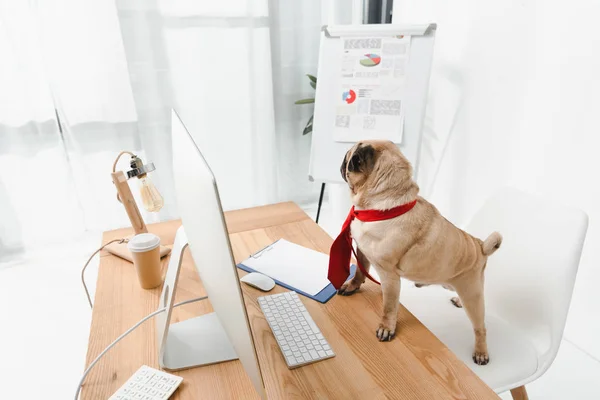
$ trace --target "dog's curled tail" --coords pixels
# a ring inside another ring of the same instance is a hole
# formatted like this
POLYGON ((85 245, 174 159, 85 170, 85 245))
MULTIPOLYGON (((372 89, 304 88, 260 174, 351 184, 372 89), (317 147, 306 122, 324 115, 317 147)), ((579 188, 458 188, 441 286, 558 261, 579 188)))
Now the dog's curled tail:
POLYGON ((489 256, 493 254, 501 246, 503 238, 500 233, 494 232, 489 235, 487 239, 483 242, 482 246, 482 250, 484 255, 489 256))

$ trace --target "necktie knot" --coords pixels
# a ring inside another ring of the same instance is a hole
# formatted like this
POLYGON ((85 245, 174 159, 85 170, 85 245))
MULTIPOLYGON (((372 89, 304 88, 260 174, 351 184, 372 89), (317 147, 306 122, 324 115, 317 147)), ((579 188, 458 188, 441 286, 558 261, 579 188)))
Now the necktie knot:
POLYGON ((354 254, 357 260, 358 267, 364 275, 374 282, 378 284, 380 283, 370 276, 361 263, 352 244, 351 230, 350 225, 355 218, 363 222, 372 222, 392 219, 404 214, 412 209, 416 205, 417 200, 416 200, 388 210, 355 210, 354 205, 351 209, 343 225, 342 230, 331 246, 329 263, 328 278, 335 288, 339 289, 346 280, 350 274, 350 263, 351 255, 354 254))

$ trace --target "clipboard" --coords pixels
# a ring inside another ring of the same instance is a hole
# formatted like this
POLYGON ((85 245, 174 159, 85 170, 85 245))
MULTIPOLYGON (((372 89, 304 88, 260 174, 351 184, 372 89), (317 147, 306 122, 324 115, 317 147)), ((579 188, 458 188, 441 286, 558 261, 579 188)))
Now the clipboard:
MULTIPOLYGON (((301 290, 288 283, 270 276, 278 285, 321 303, 325 303, 338 292, 331 283, 326 286, 316 294, 312 295, 301 290)), ((249 259, 256 259, 261 257, 261 255, 269 251, 278 241, 276 241, 270 245, 251 255, 249 259)), ((249 273, 254 272, 264 273, 264 272, 255 270, 255 269, 241 262, 237 267, 249 273)), ((356 265, 351 265, 349 279, 354 276, 356 269, 356 265)))

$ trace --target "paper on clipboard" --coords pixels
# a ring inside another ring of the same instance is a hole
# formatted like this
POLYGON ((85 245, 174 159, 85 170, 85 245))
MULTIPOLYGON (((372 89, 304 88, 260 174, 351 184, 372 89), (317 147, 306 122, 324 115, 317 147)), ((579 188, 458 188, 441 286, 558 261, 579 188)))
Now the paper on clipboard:
POLYGON ((258 272, 291 286, 312 296, 316 295, 327 286, 331 283, 327 278, 329 256, 305 247, 280 239, 280 240, 244 261, 242 263, 258 272))

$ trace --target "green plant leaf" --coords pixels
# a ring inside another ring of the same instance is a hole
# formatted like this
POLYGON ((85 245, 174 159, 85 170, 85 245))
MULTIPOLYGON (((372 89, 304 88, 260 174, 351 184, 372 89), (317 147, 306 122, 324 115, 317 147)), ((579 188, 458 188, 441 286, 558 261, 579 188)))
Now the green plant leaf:
POLYGON ((315 99, 313 98, 309 99, 306 99, 298 100, 294 103, 298 105, 303 104, 311 104, 315 102, 315 99))
POLYGON ((314 89, 316 89, 316 82, 311 81, 310 84, 310 86, 314 89))
POLYGON ((308 77, 310 81, 315 83, 316 85, 317 79, 315 76, 309 74, 305 75, 308 77))
POLYGON ((303 131, 303 135, 305 135, 311 132, 312 132, 313 128, 313 119, 314 115, 312 116, 311 116, 306 125, 303 131))

